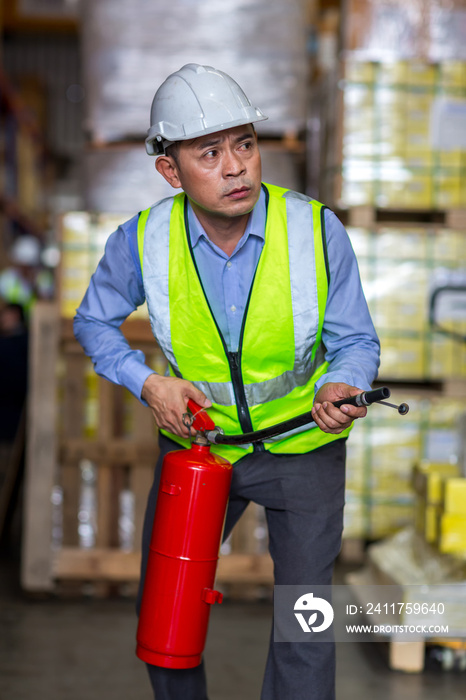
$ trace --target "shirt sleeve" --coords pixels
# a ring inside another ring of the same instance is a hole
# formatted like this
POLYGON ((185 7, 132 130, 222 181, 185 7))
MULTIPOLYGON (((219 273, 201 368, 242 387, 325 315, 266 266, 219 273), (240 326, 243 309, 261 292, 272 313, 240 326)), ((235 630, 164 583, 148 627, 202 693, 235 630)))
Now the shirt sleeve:
POLYGON ((333 212, 325 210, 325 219, 330 282, 322 335, 322 339, 326 349, 325 359, 330 363, 328 370, 316 383, 316 392, 325 382, 343 382, 365 391, 370 389, 372 382, 376 379, 380 360, 380 344, 374 328, 367 304, 362 288, 357 261, 346 230, 333 212))
POLYGON ((155 371, 145 364, 145 357, 142 351, 132 349, 120 329, 121 324, 137 307, 144 303, 145 297, 139 261, 135 252, 134 240, 137 223, 137 216, 121 227, 109 236, 105 249, 105 253, 92 277, 88 288, 74 319, 74 330, 75 336, 93 362, 95 370, 98 374, 115 383, 125 386, 140 400, 142 387, 147 377, 155 371))

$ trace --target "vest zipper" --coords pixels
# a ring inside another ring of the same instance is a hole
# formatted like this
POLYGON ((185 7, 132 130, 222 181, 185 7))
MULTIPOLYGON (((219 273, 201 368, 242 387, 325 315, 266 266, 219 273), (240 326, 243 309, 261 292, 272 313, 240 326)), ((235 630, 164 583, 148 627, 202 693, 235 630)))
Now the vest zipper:
MULTIPOLYGON (((242 379, 240 361, 240 352, 227 352, 227 357, 229 362, 232 381, 237 407, 239 420, 243 433, 253 432, 253 428, 244 389, 244 384, 242 379)), ((253 443, 254 452, 264 452, 265 448, 262 442, 253 443)))
POLYGON ((228 361, 229 361, 232 380, 238 411, 238 416, 243 432, 248 432, 252 425, 246 399, 243 381, 242 383, 241 371, 238 352, 227 352, 228 361))
MULTIPOLYGON (((243 340, 246 320, 257 269, 256 267, 250 288, 244 311, 243 316, 238 345, 238 351, 235 353, 228 353, 230 363, 230 367, 235 395, 237 402, 240 422, 244 433, 250 432, 245 427, 249 425, 253 431, 252 423, 244 389, 244 385, 241 370, 241 359, 243 340), (244 426, 243 423, 243 416, 244 418, 244 426)), ((265 448, 263 442, 258 442, 253 444, 254 452, 264 452, 265 448)))
MULTIPOLYGON (((191 243, 187 210, 187 196, 185 196, 184 211, 185 230, 187 235, 187 240, 193 263, 208 307, 222 343, 229 364, 235 398, 240 426, 244 433, 253 432, 253 428, 244 389, 244 385, 241 372, 241 352, 246 318, 256 273, 254 274, 243 316, 238 347, 238 352, 230 352, 226 344, 222 333, 213 313, 202 282, 197 265, 191 243)), ((265 448, 262 442, 253 443, 254 452, 265 452, 265 448)), ((268 205, 268 192, 264 187, 266 194, 266 202, 268 205)))

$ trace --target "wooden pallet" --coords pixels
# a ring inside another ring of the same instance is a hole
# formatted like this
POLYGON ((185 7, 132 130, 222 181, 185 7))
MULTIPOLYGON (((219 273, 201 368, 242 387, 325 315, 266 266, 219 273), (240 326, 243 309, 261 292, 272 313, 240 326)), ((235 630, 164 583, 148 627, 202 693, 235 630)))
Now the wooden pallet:
MULTIPOLYGON (((426 650, 429 645, 443 646, 461 651, 466 650, 466 640, 457 638, 446 638, 426 637, 420 638, 415 641, 400 641, 395 638, 381 638, 374 634, 374 640, 380 647, 390 669, 407 673, 421 673, 425 668, 426 650)), ((386 580, 381 584, 371 569, 348 573, 346 580, 352 591, 357 602, 364 604, 368 602, 358 595, 358 586, 373 586, 375 591, 377 585, 394 585, 386 580)), ((387 619, 385 624, 397 624, 397 620, 387 619)), ((371 623, 372 619, 367 618, 367 622, 371 623)), ((374 598, 374 605, 379 601, 374 598)))
MULTIPOLYGON (((429 581, 435 591, 430 601, 434 600, 447 602, 452 594, 451 585, 460 585, 463 600, 464 579, 457 564, 450 558, 437 552, 418 534, 402 531, 399 535, 395 535, 395 543, 389 541, 390 556, 384 543, 372 545, 367 549, 367 564, 365 568, 346 574, 345 581, 349 586, 356 602, 361 605, 361 611, 365 612, 368 603, 372 603, 372 610, 376 610, 386 589, 390 586, 390 601, 396 604, 410 600, 408 590, 411 585, 429 588, 429 581), (437 580, 434 584, 428 575, 433 571, 437 571, 437 580), (396 547, 397 557, 393 556, 396 547), (424 575, 420 574, 425 566, 424 575)), ((414 641, 401 641, 396 637, 381 637, 374 634, 374 640, 381 644, 387 654, 388 663, 391 669, 412 673, 420 673, 424 668, 426 647, 430 644, 442 644, 462 649, 466 641, 463 622, 464 616, 456 606, 455 610, 456 630, 458 636, 440 640, 433 634, 428 634, 428 626, 447 624, 444 620, 432 615, 430 623, 424 618, 418 622, 422 626, 426 626, 426 630, 419 630, 419 635, 414 641)), ((398 613, 387 610, 376 617, 372 614, 365 616, 366 623, 393 627, 405 623, 398 613)), ((450 611, 448 625, 452 631, 452 615, 450 611)), ((408 625, 414 624, 410 619, 408 625)))
MULTIPOLYGON (((115 592, 115 584, 131 585, 133 594, 139 578, 143 518, 158 451, 157 435, 151 412, 125 390, 98 377, 98 419, 92 435, 85 434, 86 412, 86 368, 89 362, 73 337, 71 322, 59 318, 57 306, 40 301, 33 312, 31 332, 30 384, 27 429, 24 517, 21 581, 24 590, 30 593, 60 592, 64 584, 67 592, 82 593, 84 584, 92 583, 92 592, 98 596, 115 592), (96 474, 95 492, 97 526, 93 546, 85 548, 80 540, 78 529, 82 482, 81 467, 84 459, 94 466, 96 474), (130 551, 122 549, 118 534, 118 498, 123 489, 130 490, 134 500, 134 526, 133 545, 130 551), (58 487, 61 495, 61 538, 58 544, 52 533, 54 526, 51 496, 58 487)), ((218 570, 218 581, 225 585, 273 585, 272 563, 269 555, 257 549, 254 543, 254 508, 250 507, 231 538, 231 553, 221 557, 218 570)), ((123 329, 128 340, 149 355, 158 351, 147 321, 134 321, 124 324, 123 329)))
POLYGON ((121 421, 122 389, 102 379, 98 380, 98 411, 97 434, 91 439, 85 437, 85 372, 88 361, 76 343, 69 338, 69 323, 63 329, 56 306, 46 303, 38 303, 33 314, 31 334, 30 384, 26 465, 24 538, 22 564, 22 586, 29 591, 50 591, 54 589, 57 570, 65 570, 64 577, 74 578, 73 572, 67 573, 65 564, 71 552, 95 562, 92 552, 79 552, 78 524, 79 520, 80 464, 84 458, 93 462, 97 469, 97 523, 96 546, 121 562, 121 571, 124 579, 126 553, 117 550, 118 514, 115 505, 126 471, 135 502, 135 540, 140 541, 144 511, 158 449, 151 413, 135 399, 131 405, 134 432, 128 437, 122 435, 121 421), (62 489, 62 547, 55 551, 51 547, 52 519, 51 494, 57 485, 62 489))
POLYGON ((384 209, 366 205, 352 207, 346 210, 339 211, 338 216, 346 226, 369 228, 373 229, 380 225, 404 228, 426 226, 442 227, 463 230, 466 226, 466 209, 432 210, 422 210, 384 209))

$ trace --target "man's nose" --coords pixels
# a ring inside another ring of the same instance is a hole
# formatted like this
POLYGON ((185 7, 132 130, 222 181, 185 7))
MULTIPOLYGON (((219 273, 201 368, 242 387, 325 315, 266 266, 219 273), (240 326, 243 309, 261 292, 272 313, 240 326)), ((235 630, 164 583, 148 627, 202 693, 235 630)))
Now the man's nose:
POLYGON ((224 175, 228 177, 236 177, 241 174, 245 171, 245 166, 242 159, 240 155, 233 150, 229 150, 225 153, 224 160, 224 175))

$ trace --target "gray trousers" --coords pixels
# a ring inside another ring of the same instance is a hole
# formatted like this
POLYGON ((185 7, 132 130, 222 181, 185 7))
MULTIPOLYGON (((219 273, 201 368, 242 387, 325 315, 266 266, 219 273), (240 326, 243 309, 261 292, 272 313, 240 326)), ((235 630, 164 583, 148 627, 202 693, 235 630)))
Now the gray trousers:
MULTIPOLYGON (((297 455, 275 455, 267 452, 248 455, 235 463, 223 538, 227 537, 251 500, 265 507, 269 536, 269 546, 274 565, 275 585, 331 585, 334 561, 340 551, 342 534, 345 481, 345 439, 339 439, 309 453, 297 455)), ((272 633, 260 700, 335 700, 335 649, 333 643, 274 643, 272 633)), ((156 700, 208 700, 204 663, 192 669, 168 669, 147 665, 156 700)), ((160 436, 160 455, 156 466, 154 482, 149 495, 143 534, 141 580, 138 598, 139 608, 148 555, 158 487, 163 459, 166 453, 180 447, 164 436, 160 436)))

